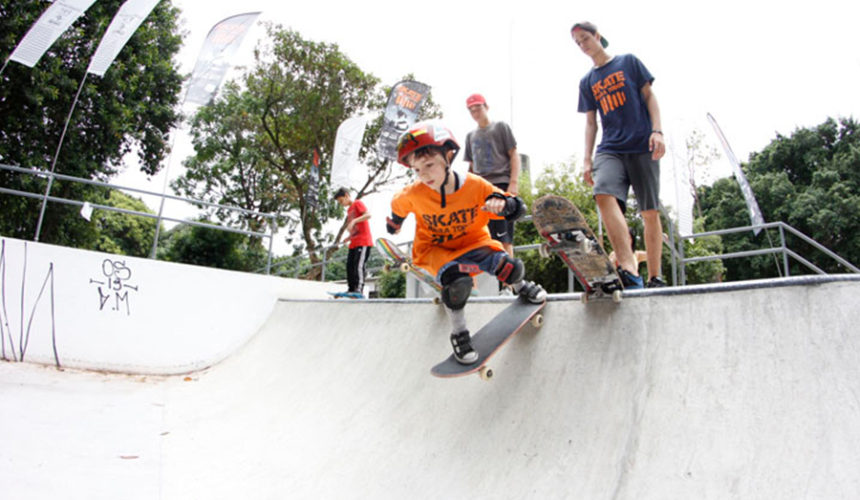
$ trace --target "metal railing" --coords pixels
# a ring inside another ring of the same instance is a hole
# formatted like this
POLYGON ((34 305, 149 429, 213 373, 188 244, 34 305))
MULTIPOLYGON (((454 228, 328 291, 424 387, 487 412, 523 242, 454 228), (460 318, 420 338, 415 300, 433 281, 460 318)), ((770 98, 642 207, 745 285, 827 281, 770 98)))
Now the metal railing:
POLYGON ((774 222, 761 225, 711 231, 684 236, 677 236, 680 240, 677 248, 672 244, 673 259, 677 259, 680 271, 680 285, 686 285, 686 265, 690 263, 737 258, 749 257, 770 254, 782 254, 782 264, 786 277, 790 275, 789 257, 793 258, 814 272, 823 275, 828 273, 788 247, 786 240, 786 231, 812 246, 840 264, 853 273, 860 273, 860 269, 813 239, 785 223, 781 222, 774 222), (693 257, 684 257, 684 241, 688 239, 753 231, 757 229, 779 229, 780 245, 767 248, 716 255, 693 257))
MULTIPOLYGON (((275 215, 253 211, 237 207, 228 206, 141 189, 64 175, 33 168, 23 168, 4 164, 0 164, 0 169, 30 176, 68 181, 154 196, 164 199, 170 199, 242 214, 258 216, 268 220, 269 232, 258 232, 205 223, 162 216, 161 220, 222 231, 236 233, 268 239, 268 253, 265 273, 269 274, 271 269, 272 253, 272 246, 277 225, 275 215)), ((158 220, 158 215, 154 214, 93 203, 86 201, 74 200, 43 194, 0 187, 0 193, 8 194, 58 203, 83 207, 87 205, 95 209, 109 211, 158 220)))
MULTIPOLYGON (((668 240, 663 243, 670 250, 671 281, 674 286, 686 286, 686 265, 698 262, 747 257, 760 255, 782 253, 786 276, 789 276, 789 257, 793 258, 818 274, 829 274, 787 246, 786 232, 796 236, 834 260, 853 273, 860 273, 860 269, 814 240, 783 222, 768 223, 760 226, 750 226, 692 234, 687 236, 678 235, 670 218, 668 218, 668 240), (685 240, 701 237, 745 232, 754 230, 759 228, 764 229, 779 228, 780 246, 763 249, 695 257, 685 257, 683 249, 685 240)), ((329 245, 322 253, 323 259, 315 264, 310 264, 310 268, 321 267, 321 281, 325 281, 326 267, 329 262, 343 260, 345 258, 327 259, 325 251, 333 247, 329 245)), ((514 246, 514 253, 539 250, 541 243, 514 246)), ((296 262, 293 272, 294 277, 299 277, 300 263, 309 256, 304 254, 289 259, 296 262)), ((575 278, 574 274, 568 267, 567 272, 567 282, 568 292, 574 292, 575 278)), ((412 241, 401 243, 406 246, 406 254, 410 254, 412 241)), ((515 222, 531 222, 531 217, 527 216, 515 222)), ((368 269, 371 273, 376 269, 368 269)))

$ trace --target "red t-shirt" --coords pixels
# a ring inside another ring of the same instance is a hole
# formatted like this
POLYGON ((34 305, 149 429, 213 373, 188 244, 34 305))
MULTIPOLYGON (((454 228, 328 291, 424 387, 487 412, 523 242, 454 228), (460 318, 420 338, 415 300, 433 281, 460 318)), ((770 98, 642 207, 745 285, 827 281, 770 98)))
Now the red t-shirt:
MULTIPOLYGON (((349 249, 366 246, 373 246, 373 240, 370 229, 369 220, 364 220, 354 225, 350 237, 349 249)), ((348 207, 347 218, 347 223, 368 212, 364 203, 360 200, 356 200, 348 207)))

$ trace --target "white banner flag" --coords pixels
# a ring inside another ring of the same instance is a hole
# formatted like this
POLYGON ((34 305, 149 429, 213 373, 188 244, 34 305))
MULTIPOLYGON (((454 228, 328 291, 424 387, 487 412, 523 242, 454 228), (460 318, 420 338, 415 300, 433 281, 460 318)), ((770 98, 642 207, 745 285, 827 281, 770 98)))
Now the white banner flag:
POLYGON ((100 76, 104 75, 110 65, 140 25, 160 0, 128 0, 121 6, 101 40, 86 72, 100 76))
POLYGON ((252 12, 229 17, 219 22, 210 30, 202 47, 190 79, 185 101, 196 104, 203 105, 207 104, 215 93, 231 65, 230 60, 240 46, 243 39, 248 30, 259 16, 260 12, 252 12))
MULTIPOLYGON (((755 198, 754 194, 742 170, 740 163, 734 154, 727 140, 715 119, 709 112, 707 116, 721 142, 727 157, 733 169, 734 175, 739 184, 748 208, 752 226, 759 226, 764 224, 763 216, 755 198)), ((757 235, 762 229, 757 227, 753 232, 757 235)))
POLYGON ((23 64, 31 68, 35 66, 43 55, 66 30, 93 4, 96 0, 58 0, 49 6, 32 26, 10 56, 10 60, 23 64))
POLYGON ((366 169, 359 161, 359 154, 365 130, 369 117, 365 116, 353 117, 346 120, 338 127, 335 141, 330 180, 330 185, 334 188, 344 187, 353 188, 358 187, 366 181, 366 169))

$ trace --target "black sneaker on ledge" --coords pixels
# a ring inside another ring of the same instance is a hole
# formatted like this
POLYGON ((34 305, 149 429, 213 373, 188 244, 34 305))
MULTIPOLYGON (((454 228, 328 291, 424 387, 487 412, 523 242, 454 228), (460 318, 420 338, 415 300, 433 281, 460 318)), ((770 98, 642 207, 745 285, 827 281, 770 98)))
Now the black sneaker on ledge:
POLYGON ((659 288, 666 287, 667 285, 660 277, 654 276, 656 277, 651 277, 650 279, 645 285, 646 288, 659 288))

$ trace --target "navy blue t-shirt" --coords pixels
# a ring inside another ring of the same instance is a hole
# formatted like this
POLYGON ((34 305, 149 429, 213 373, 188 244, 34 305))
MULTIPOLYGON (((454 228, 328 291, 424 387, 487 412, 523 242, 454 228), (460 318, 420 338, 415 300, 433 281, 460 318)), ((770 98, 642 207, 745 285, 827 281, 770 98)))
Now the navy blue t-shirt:
POLYGON ((654 79, 642 62, 631 53, 614 57, 610 62, 598 68, 592 68, 580 83, 578 111, 583 113, 594 110, 599 112, 603 129, 601 141, 597 148, 597 152, 624 153, 642 153, 648 151, 648 143, 652 128, 650 117, 640 89, 647 83, 652 83, 654 79))

